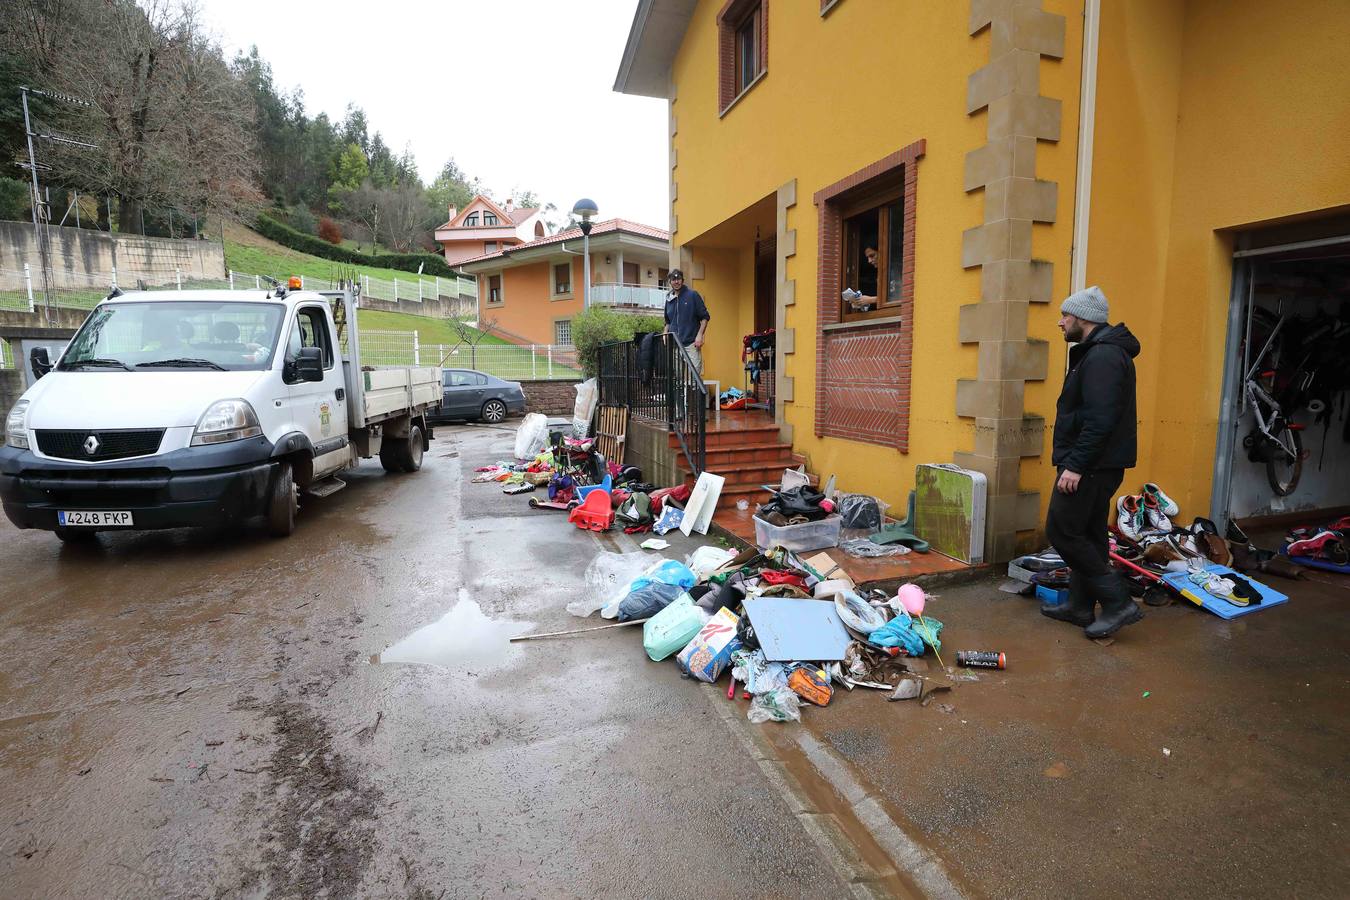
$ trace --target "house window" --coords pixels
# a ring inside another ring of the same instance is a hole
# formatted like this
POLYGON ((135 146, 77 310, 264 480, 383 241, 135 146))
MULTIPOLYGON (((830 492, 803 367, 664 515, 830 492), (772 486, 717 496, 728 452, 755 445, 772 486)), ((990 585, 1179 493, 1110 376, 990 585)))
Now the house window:
POLYGON ((667 283, 669 274, 669 270, 666 268, 658 268, 658 286, 663 289, 667 287, 667 283))
POLYGON ((502 293, 502 276, 498 274, 488 276, 488 302, 491 304, 499 304, 503 302, 502 293))
POLYGON ((908 452, 914 295, 914 231, 918 165, 926 149, 922 139, 815 193, 818 220, 816 399, 814 422, 816 435, 880 445, 908 452), (840 297, 845 289, 856 290, 870 300, 848 302, 840 297))
POLYGON ((728 0, 718 18, 719 32, 719 107, 723 113, 767 70, 767 0, 728 0))
POLYGON ((569 263, 560 263, 553 266, 554 280, 554 294, 559 295, 570 294, 571 290, 571 267, 569 263))
POLYGON ((843 239, 840 244, 837 270, 840 274, 841 318, 845 320, 895 315, 904 298, 905 255, 904 250, 905 227, 903 167, 890 175, 859 189, 846 202, 834 204, 841 220, 843 239), (843 299, 844 291, 849 291, 849 299, 843 299))
POLYGON ((571 324, 570 320, 560 320, 555 322, 555 344, 567 346, 572 344, 571 324))
POLYGON ((464 222, 464 227, 477 227, 479 223, 479 214, 475 212, 467 216, 464 222))
POLYGON ((484 253, 487 254, 493 253, 497 251, 499 247, 499 242, 495 241, 484 242, 484 253))
POLYGON ((498 217, 493 213, 484 211, 482 221, 484 226, 494 226, 498 225, 498 217))

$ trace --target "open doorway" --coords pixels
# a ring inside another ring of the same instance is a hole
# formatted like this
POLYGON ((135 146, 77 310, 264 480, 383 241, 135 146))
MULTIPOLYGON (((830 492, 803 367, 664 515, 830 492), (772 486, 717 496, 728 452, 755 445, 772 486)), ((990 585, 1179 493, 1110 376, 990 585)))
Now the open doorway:
POLYGON ((1211 517, 1218 521, 1316 526, 1350 509, 1350 234, 1237 251, 1236 255, 1211 517))

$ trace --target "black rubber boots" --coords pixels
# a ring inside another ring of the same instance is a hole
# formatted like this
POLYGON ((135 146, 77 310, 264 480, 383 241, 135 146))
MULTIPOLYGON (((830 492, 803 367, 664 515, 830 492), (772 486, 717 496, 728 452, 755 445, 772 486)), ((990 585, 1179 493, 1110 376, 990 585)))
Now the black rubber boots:
POLYGON ((1095 602, 1088 588, 1087 579, 1075 572, 1070 573, 1069 598, 1061 604, 1042 603, 1040 608, 1041 614, 1053 619, 1070 623, 1084 628, 1093 622, 1095 602))
POLYGON ((1101 603, 1101 612, 1085 629, 1085 634, 1090 638, 1102 638, 1110 636, 1124 626, 1138 621, 1143 618, 1143 612, 1134 601, 1123 578, 1114 571, 1104 575, 1087 580, 1088 593, 1101 603))

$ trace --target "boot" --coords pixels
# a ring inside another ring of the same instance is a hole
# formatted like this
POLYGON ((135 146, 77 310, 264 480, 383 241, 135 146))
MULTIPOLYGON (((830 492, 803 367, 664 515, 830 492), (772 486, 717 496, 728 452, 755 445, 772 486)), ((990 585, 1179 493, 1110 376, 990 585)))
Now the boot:
POLYGON ((1143 612, 1134 602, 1123 579, 1117 573, 1112 572, 1089 580, 1090 594, 1100 601, 1102 610, 1092 623, 1085 628, 1085 634, 1090 638, 1103 638, 1112 635, 1122 627, 1135 622, 1143 618, 1143 612))
POLYGON ((1061 604, 1043 603, 1040 608, 1041 614, 1053 619, 1070 623, 1082 627, 1090 625, 1093 621, 1093 612, 1095 604, 1088 589, 1088 579, 1071 570, 1070 576, 1068 600, 1061 604))

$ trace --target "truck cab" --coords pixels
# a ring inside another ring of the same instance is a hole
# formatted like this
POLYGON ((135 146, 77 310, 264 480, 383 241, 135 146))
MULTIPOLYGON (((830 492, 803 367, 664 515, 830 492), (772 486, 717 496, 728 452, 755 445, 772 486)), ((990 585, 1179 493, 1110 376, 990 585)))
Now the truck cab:
POLYGON ((34 360, 39 377, 7 415, 5 446, 0 449, 0 500, 9 519, 18 527, 49 529, 65 540, 85 539, 100 530, 216 525, 263 516, 272 534, 287 535, 294 530, 300 492, 324 497, 343 486, 337 474, 376 454, 389 472, 416 472, 431 436, 425 414, 441 397, 441 372, 435 368, 361 366, 356 316, 357 298, 351 293, 277 290, 264 291, 156 291, 112 295, 92 311, 57 362, 34 360))

